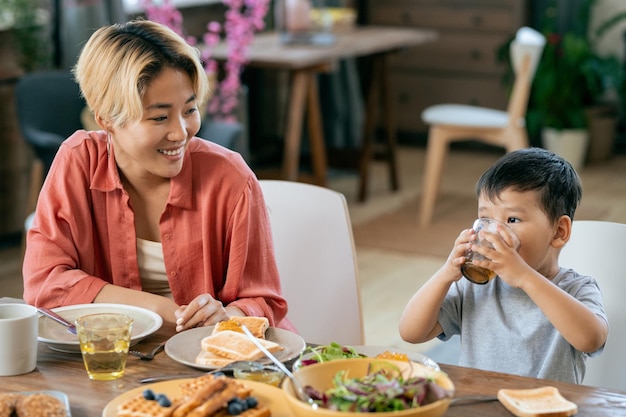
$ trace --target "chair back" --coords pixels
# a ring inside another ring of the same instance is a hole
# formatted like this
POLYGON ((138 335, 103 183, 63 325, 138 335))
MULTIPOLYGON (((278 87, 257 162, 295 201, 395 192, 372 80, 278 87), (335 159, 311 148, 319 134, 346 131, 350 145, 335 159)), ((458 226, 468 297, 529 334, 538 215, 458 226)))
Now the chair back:
POLYGON ((22 135, 27 142, 32 146, 35 153, 44 163, 44 174, 47 172, 59 146, 70 135, 82 127, 81 118, 81 113, 86 104, 80 93, 79 87, 69 71, 52 70, 30 72, 21 77, 16 86, 15 95, 18 120, 22 135))
POLYGON ((515 80, 508 105, 509 123, 513 123, 516 127, 525 126, 525 119, 532 80, 534 76, 546 42, 544 35, 533 29, 528 27, 522 27, 517 31, 515 39, 511 42, 510 49, 510 55, 511 61, 515 75, 515 80))
POLYGON ((260 180, 261 185, 268 210, 283 294, 289 305, 288 317, 306 341, 319 344, 328 344, 333 341, 341 344, 362 345, 364 341, 360 291, 357 264, 352 229, 345 197, 339 192, 313 185, 286 181, 260 180))
POLYGON ((626 344, 626 303, 624 298, 626 294, 626 280, 623 276, 624 265, 621 258, 626 254, 626 224, 601 221, 580 221, 574 221, 570 240, 562 249, 559 259, 559 264, 563 267, 571 268, 582 274, 588 275, 596 279, 602 292, 604 305, 609 321, 609 334, 604 350, 600 356, 589 358, 587 362, 587 370, 583 382, 586 385, 618 389, 626 392, 626 356, 622 350, 626 344))

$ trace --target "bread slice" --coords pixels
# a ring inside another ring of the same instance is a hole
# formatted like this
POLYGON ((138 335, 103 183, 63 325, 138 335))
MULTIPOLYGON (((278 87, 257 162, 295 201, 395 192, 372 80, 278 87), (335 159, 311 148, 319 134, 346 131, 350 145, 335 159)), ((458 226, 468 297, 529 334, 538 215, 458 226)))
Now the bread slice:
POLYGON ((500 389, 497 394, 498 399, 510 412, 519 417, 538 417, 542 416, 559 417, 567 417, 576 414, 578 410, 577 405, 563 398, 557 388, 550 386, 545 386, 540 388, 530 389, 500 389))
MULTIPOLYGON (((206 337, 201 340, 201 344, 202 350, 210 352, 220 357, 229 358, 235 360, 255 360, 264 357, 264 355, 247 336, 242 333, 230 330, 225 330, 206 337)), ((280 345, 271 341, 263 339, 258 339, 267 350, 273 353, 285 349, 280 345)))
POLYGON ((246 326, 255 337, 265 339, 265 333, 269 327, 269 321, 266 317, 248 316, 234 316, 229 319, 217 323, 214 328, 213 334, 215 334, 222 331, 229 330, 235 331, 243 333, 240 327, 242 324, 246 326))
POLYGON ((233 361, 233 359, 225 357, 219 356, 212 352, 204 350, 202 350, 197 356, 195 360, 196 364, 209 367, 220 368, 227 365, 233 361))

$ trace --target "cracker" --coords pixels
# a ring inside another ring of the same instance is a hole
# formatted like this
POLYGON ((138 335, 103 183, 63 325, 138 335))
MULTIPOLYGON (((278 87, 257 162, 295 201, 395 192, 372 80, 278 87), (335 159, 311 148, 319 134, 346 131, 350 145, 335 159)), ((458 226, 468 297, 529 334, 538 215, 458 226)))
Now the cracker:
POLYGON ((38 394, 26 395, 19 398, 15 406, 16 412, 19 417, 66 417, 67 413, 64 405, 59 399, 51 395, 42 393, 38 394))

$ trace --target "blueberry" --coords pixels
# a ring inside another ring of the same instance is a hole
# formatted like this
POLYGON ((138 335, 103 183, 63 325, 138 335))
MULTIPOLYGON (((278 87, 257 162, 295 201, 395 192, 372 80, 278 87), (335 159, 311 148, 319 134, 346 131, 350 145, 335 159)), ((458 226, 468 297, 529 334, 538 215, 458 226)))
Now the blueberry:
POLYGON ((163 394, 159 394, 156 399, 161 407, 169 407, 171 406, 171 402, 167 396, 163 394))
POLYGON ((256 398, 254 397, 248 397, 246 400, 246 402, 248 406, 248 408, 253 408, 257 406, 258 404, 258 402, 256 398))
POLYGON ((229 415, 238 415, 240 414, 244 411, 242 405, 239 401, 232 401, 228 404, 227 409, 227 411, 229 415))
POLYGON ((143 391, 143 397, 147 400, 155 400, 155 394, 151 389, 147 389, 143 391))
POLYGON ((225 373, 224 372, 218 371, 219 372, 214 372, 213 375, 215 377, 221 377, 225 376, 225 373))

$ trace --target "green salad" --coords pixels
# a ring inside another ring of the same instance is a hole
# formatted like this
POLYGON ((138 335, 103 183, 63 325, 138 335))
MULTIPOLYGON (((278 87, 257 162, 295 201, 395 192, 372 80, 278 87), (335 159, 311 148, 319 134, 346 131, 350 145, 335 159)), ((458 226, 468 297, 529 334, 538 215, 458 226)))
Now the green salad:
POLYGON ((340 359, 353 358, 362 358, 367 356, 359 353, 349 346, 343 346, 335 342, 331 342, 331 344, 322 346, 312 347, 308 347, 301 353, 299 361, 299 366, 306 366, 318 363, 340 359))
POLYGON ((362 412, 377 412, 398 411, 423 406, 451 396, 450 392, 441 387, 432 378, 418 377, 403 378, 399 369, 392 364, 380 361, 372 363, 366 376, 359 378, 348 378, 345 370, 338 372, 333 379, 334 387, 324 392, 319 392, 310 386, 305 387, 305 391, 322 407, 339 411, 362 412))

